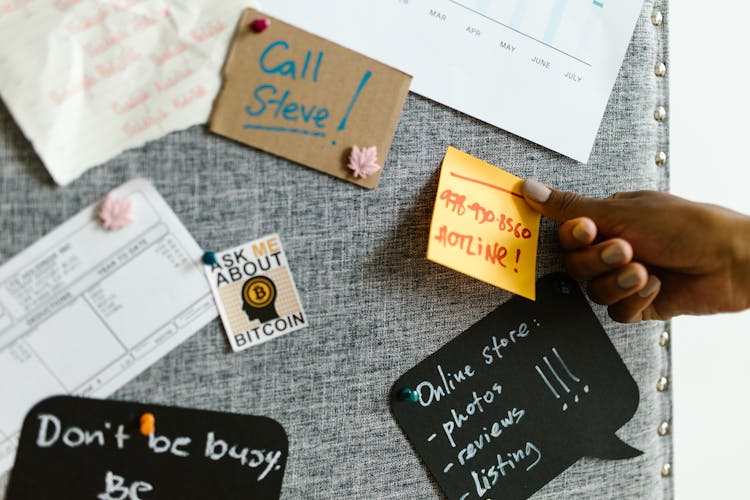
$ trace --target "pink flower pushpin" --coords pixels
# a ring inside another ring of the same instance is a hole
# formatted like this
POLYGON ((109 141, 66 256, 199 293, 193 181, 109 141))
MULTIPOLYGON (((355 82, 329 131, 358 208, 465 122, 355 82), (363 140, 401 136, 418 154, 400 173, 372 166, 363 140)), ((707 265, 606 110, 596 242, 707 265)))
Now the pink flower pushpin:
POLYGON ((381 166, 377 164, 377 150, 376 146, 359 148, 356 144, 352 149, 349 158, 348 168, 352 170, 355 178, 365 178, 375 173, 381 169, 381 166))
POLYGON ((132 208, 133 204, 132 199, 121 199, 115 198, 110 192, 99 205, 98 216, 103 227, 108 230, 118 230, 131 224, 134 222, 131 216, 132 208))

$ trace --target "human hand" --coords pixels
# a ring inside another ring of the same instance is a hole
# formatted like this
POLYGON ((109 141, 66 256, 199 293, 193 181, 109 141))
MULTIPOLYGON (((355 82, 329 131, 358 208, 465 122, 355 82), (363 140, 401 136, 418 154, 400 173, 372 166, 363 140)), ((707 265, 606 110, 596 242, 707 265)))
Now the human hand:
POLYGON ((556 191, 538 182, 529 180, 524 183, 525 199, 530 206, 552 220, 563 222, 559 229, 560 242, 566 253, 565 259, 568 270, 575 278, 589 281, 588 294, 592 301, 608 306, 609 315, 618 322, 636 322, 642 320, 666 320, 679 314, 704 314, 739 311, 750 307, 750 217, 717 206, 691 202, 669 194, 652 191, 618 193, 607 199, 590 199, 574 193, 556 191))

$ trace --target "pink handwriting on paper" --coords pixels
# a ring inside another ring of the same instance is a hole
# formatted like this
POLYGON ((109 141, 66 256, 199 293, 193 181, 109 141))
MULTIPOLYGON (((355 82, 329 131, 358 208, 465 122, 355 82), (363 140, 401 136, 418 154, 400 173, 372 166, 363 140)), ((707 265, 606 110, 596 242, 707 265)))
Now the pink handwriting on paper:
POLYGON ((132 49, 125 49, 116 57, 104 64, 100 64, 96 66, 97 72, 101 78, 110 78, 119 74, 132 65, 138 62, 142 59, 142 55, 138 52, 132 49))
POLYGON ((9 0, 4 2, 0 3, 0 17, 6 14, 10 14, 17 11, 21 10, 29 4, 31 0, 9 0))
POLYGON ((145 0, 117 0, 111 3, 115 9, 122 10, 130 10, 133 6, 144 3, 145 0))
POLYGON ((107 34, 103 39, 96 41, 89 41, 84 44, 84 49, 87 56, 94 57, 105 53, 118 45, 130 35, 125 31, 121 31, 115 34, 107 34))
POLYGON ((147 101, 150 96, 149 92, 145 90, 141 90, 122 101, 112 101, 112 107, 113 111, 118 114, 123 114, 128 112, 147 101))
POLYGON ((86 31, 95 26, 102 24, 109 14, 107 10, 103 8, 100 8, 90 14, 71 20, 66 23, 66 28, 70 34, 77 34, 86 31))
POLYGON ((81 2, 83 0, 55 0, 54 3, 55 8, 62 12, 64 12, 68 10, 81 2))
POLYGON ((220 21, 212 21, 192 31, 190 35, 192 40, 197 43, 201 42, 214 37, 226 29, 226 25, 220 21))
POLYGON ((181 82, 185 80, 193 74, 193 70, 188 67, 183 69, 175 71, 167 78, 160 81, 156 81, 154 84, 155 88, 158 92, 162 92, 167 90, 175 86, 181 82))
POLYGON ((157 65, 161 65, 183 53, 188 49, 188 45, 184 42, 180 42, 180 43, 174 46, 170 47, 163 51, 158 53, 153 53, 149 56, 152 62, 157 65))
POLYGON ((147 113, 139 119, 124 124, 122 128, 123 132, 129 136, 133 136, 158 125, 161 129, 160 124, 170 115, 165 111, 161 109, 154 113, 147 113))
POLYGON ((14 43, 0 46, 0 62, 4 63, 0 76, 0 94, 56 182, 66 184, 89 168, 102 163, 123 151, 159 137, 165 133, 205 122, 211 110, 212 98, 221 86, 220 75, 231 33, 243 8, 258 0, 189 1, 113 0, 0 0, 0 32, 14 43), (38 43, 39 35, 62 43, 38 43))
POLYGON ((133 31, 141 31, 154 25, 165 19, 170 18, 170 13, 169 9, 165 8, 152 13, 151 15, 145 16, 139 16, 134 19, 131 24, 133 31))
POLYGON ((85 75, 82 79, 68 83, 63 87, 59 89, 51 91, 49 96, 52 101, 59 105, 62 104, 71 98, 81 93, 85 90, 95 85, 98 81, 96 78, 90 75, 85 75))
POLYGON ((208 94, 203 86, 199 86, 194 88, 193 88, 186 94, 180 97, 173 99, 173 105, 175 109, 183 108, 189 105, 198 99, 208 94))

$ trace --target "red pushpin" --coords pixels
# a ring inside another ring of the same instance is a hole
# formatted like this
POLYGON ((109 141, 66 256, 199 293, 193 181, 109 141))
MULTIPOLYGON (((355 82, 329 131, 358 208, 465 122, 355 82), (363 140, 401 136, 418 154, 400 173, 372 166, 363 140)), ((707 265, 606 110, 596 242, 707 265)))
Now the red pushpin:
POLYGON ((271 23, 269 19, 264 18, 256 19, 250 23, 250 27, 253 32, 257 33, 261 33, 269 27, 271 23))

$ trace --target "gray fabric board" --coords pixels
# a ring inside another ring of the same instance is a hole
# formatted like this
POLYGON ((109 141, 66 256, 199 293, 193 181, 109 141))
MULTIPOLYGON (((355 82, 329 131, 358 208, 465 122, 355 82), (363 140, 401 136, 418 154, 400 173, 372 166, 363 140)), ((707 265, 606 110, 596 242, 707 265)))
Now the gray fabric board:
MULTIPOLYGON (((618 191, 668 188, 668 168, 654 166, 655 152, 668 149, 668 122, 655 122, 653 107, 667 104, 667 78, 656 78, 653 69, 657 60, 668 63, 667 42, 668 13, 665 0, 646 1, 612 95, 589 164, 581 164, 416 95, 408 98, 378 190, 368 191, 284 160, 209 134, 203 126, 192 127, 125 153, 86 174, 66 188, 57 188, 4 107, 0 108, 0 263, 17 253, 119 184, 138 176, 148 176, 203 248, 223 249, 275 231, 281 234, 311 327, 232 355, 218 318, 112 396, 116 398, 271 416, 283 424, 290 436, 290 457, 283 487, 283 498, 434 498, 439 492, 389 413, 386 395, 395 378, 509 298, 510 294, 425 260, 429 221, 436 190, 439 163, 449 144, 522 176, 591 196, 607 196, 618 191), (665 14, 665 23, 655 27, 649 19, 655 4, 665 14)), ((670 373, 669 349, 659 346, 658 337, 668 325, 656 322, 625 326, 610 321, 603 307, 593 307, 637 382, 642 396, 636 416, 617 434, 646 453, 637 459, 615 462, 584 458, 536 494, 535 499, 659 499, 672 497, 672 478, 661 478, 662 463, 671 462, 672 438, 657 436, 657 424, 671 418, 671 393, 655 391, 657 378, 670 373)), ((537 275, 563 269, 555 224, 543 220, 537 275)))

